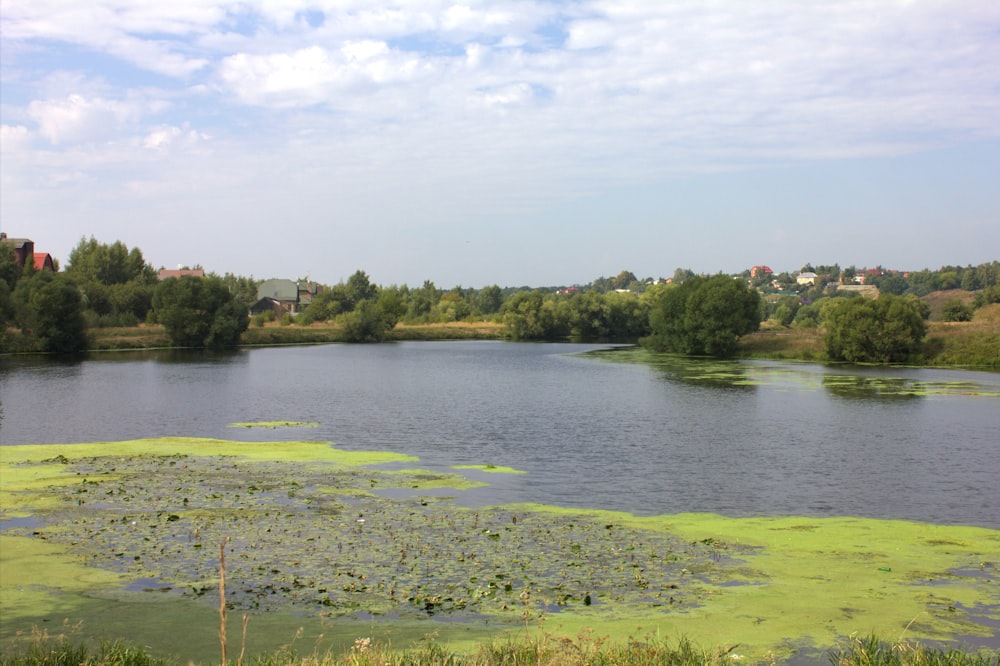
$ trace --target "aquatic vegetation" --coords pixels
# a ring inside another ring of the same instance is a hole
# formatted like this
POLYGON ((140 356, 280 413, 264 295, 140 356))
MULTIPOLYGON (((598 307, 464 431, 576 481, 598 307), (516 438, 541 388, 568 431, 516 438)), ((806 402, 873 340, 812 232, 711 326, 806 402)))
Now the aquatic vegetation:
POLYGON ((316 422, 294 421, 254 421, 250 422, 234 422, 229 424, 228 427, 235 428, 239 427, 248 428, 266 428, 270 429, 285 428, 318 428, 320 424, 316 422))
POLYGON ((507 466, 501 466, 490 464, 485 464, 475 465, 467 464, 465 465, 453 465, 451 469, 461 469, 475 470, 492 473, 517 474, 524 474, 525 470, 521 470, 507 466))
POLYGON ((225 543, 227 608, 235 615, 305 617, 346 627, 374 618, 390 623, 448 619, 448 627, 469 626, 482 631, 555 622, 560 636, 574 635, 591 626, 621 640, 639 627, 712 645, 740 643, 742 653, 753 656, 834 645, 839 638, 859 631, 929 640, 982 636, 1000 617, 1000 597, 995 584, 1000 532, 988 529, 847 518, 728 518, 703 513, 640 517, 622 513, 524 505, 464 508, 452 501, 469 481, 461 476, 418 469, 378 469, 380 463, 413 460, 396 454, 340 451, 322 442, 253 443, 179 438, 73 445, 0 447, 3 496, 0 520, 29 515, 32 520, 5 527, 0 550, 5 626, 41 616, 69 616, 91 605, 154 598, 159 606, 190 604, 189 617, 208 617, 218 602, 218 575, 213 563, 219 543, 225 543), (424 489, 453 489, 449 496, 423 494, 424 489))

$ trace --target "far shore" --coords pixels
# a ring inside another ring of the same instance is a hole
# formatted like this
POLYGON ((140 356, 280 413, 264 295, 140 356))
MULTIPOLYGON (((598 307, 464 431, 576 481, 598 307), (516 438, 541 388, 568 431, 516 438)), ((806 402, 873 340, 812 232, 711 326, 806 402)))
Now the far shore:
MULTIPOLYGON (((981 308, 972 322, 928 322, 928 333, 925 340, 923 357, 912 364, 927 367, 957 367, 987 370, 1000 370, 1000 303, 981 308)), ((765 322, 760 330, 740 340, 736 358, 826 362, 822 328, 787 328, 769 325, 765 322)), ((341 343, 346 341, 342 328, 334 323, 315 323, 305 326, 272 322, 264 326, 253 326, 242 335, 241 347, 341 343)), ((464 321, 432 324, 399 324, 387 334, 386 341, 483 340, 504 340, 504 325, 496 321, 464 321)), ((91 351, 108 351, 171 348, 170 340, 161 325, 141 325, 137 327, 92 329, 91 334, 91 351)))

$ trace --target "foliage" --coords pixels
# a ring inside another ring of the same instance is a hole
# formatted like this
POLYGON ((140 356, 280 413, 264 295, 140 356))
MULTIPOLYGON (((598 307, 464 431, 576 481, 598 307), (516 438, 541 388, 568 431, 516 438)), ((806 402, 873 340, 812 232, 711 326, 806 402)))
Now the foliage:
POLYGON ((973 309, 958 299, 947 301, 942 309, 941 320, 949 322, 964 322, 971 321, 973 314, 973 309))
POLYGON ((205 347, 217 349, 234 346, 239 342, 240 336, 248 327, 249 320, 245 307, 235 300, 221 279, 211 276, 202 278, 187 276, 179 278, 164 280, 155 289, 152 302, 157 321, 163 325, 173 344, 184 347, 205 347))
POLYGON ((81 295, 74 281, 65 275, 40 271, 25 273, 9 300, 16 324, 20 327, 22 335, 28 339, 21 342, 23 347, 36 351, 63 353, 77 353, 87 349, 87 342, 81 295))
POLYGON ((145 319, 151 307, 153 290, 157 281, 156 270, 144 260, 142 253, 138 248, 129 249, 120 240, 110 244, 99 243, 94 237, 82 239, 72 251, 65 273, 74 278, 82 291, 84 306, 88 313, 87 320, 94 326, 114 326, 133 325, 145 319))
POLYGON ((19 278, 20 278, 22 270, 16 263, 15 252, 13 245, 5 242, 0 242, 0 282, 4 283, 10 291, 14 289, 19 278))
POLYGON ((739 338, 758 329, 761 319, 761 301, 758 292, 727 276, 720 275, 710 278, 696 277, 663 292, 651 308, 650 319, 651 335, 642 339, 644 345, 655 351, 665 351, 694 355, 729 356, 734 353, 739 338))
POLYGON ((387 332, 395 326, 396 316, 394 311, 381 302, 367 299, 363 299, 350 311, 341 316, 339 320, 346 340, 352 342, 380 342, 385 339, 387 332))
POLYGON ((1000 285, 994 285, 983 289, 983 291, 976 295, 973 305, 977 309, 993 303, 1000 303, 1000 285))
POLYGON ((476 296, 476 308, 483 314, 494 314, 500 311, 503 301, 503 293, 500 287, 494 284, 481 289, 476 296))
POLYGON ((831 359, 853 362, 872 362, 881 363, 904 361, 917 351, 926 333, 927 328, 924 319, 926 308, 913 296, 902 297, 883 295, 875 300, 863 298, 836 299, 826 314, 825 321, 826 332, 824 340, 827 353, 831 359))
POLYGON ((505 332, 505 336, 513 340, 552 340, 565 338, 570 332, 567 318, 560 316, 558 303, 553 299, 545 299, 545 293, 540 290, 518 292, 505 303, 502 309, 502 320, 505 332))
POLYGON ((130 281, 139 280, 146 283, 156 282, 156 270, 145 262, 141 251, 137 248, 130 250, 119 240, 109 245, 100 243, 92 236, 88 239, 83 238, 71 252, 65 272, 75 277, 81 282, 95 282, 105 285, 123 284, 130 281))

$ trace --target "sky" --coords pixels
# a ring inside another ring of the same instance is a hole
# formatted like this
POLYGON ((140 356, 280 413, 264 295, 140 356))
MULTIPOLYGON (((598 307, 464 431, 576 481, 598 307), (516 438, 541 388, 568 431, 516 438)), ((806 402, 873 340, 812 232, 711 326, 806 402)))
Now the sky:
POLYGON ((2 0, 0 15, 0 231, 33 241, 64 265, 82 237, 139 248, 154 267, 203 266, 207 271, 257 277, 305 278, 332 285, 363 269, 377 285, 546 286, 581 284, 628 269, 639 277, 670 277, 679 266, 701 273, 735 273, 759 264, 794 273, 807 264, 920 269, 1000 260, 1000 3, 993 0, 550 0, 365 2, 352 0, 2 0))

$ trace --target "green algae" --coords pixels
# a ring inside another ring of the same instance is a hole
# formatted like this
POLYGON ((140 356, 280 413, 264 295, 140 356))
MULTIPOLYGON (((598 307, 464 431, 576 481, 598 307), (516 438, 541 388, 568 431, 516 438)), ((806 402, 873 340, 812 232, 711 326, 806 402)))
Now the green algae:
POLYGON ((352 466, 374 465, 395 462, 417 462, 417 457, 398 453, 374 451, 348 451, 333 448, 328 442, 314 441, 251 442, 191 437, 165 437, 134 440, 56 445, 51 444, 4 446, 0 448, 0 464, 37 463, 59 460, 64 466, 76 459, 89 457, 120 458, 162 456, 232 456, 252 460, 264 460, 296 462, 312 462, 352 466))
MULTIPOLYGON (((178 438, 78 445, 1 447, 2 518, 31 515, 31 524, 6 528, 0 559, 0 595, 6 627, 23 626, 39 617, 102 615, 123 604, 133 609, 146 598, 173 609, 192 608, 206 618, 217 602, 217 545, 227 538, 228 598, 233 614, 248 613, 256 624, 275 623, 271 639, 288 630, 290 619, 308 617, 313 624, 357 627, 365 618, 378 618, 380 627, 417 627, 447 617, 443 639, 520 624, 573 635, 590 626, 619 639, 643 631, 691 638, 704 646, 737 642, 747 656, 790 650, 792 645, 831 646, 844 635, 873 632, 929 641, 989 633, 976 617, 1000 620, 1000 596, 996 580, 1000 532, 981 528, 850 518, 732 518, 703 514, 639 517, 617 512, 569 510, 533 504, 464 509, 447 497, 420 496, 419 490, 471 487, 464 477, 415 469, 384 471, 374 465, 413 458, 392 454, 343 452, 318 442, 249 443, 178 438), (37 553, 48 566, 30 569, 37 553), (403 494, 395 499, 378 494, 394 490, 403 494)), ((174 632, 191 614, 176 611, 174 632)))
POLYGON ((524 474, 527 472, 512 467, 504 466, 499 466, 491 464, 466 464, 464 465, 453 465, 452 469, 463 469, 474 470, 491 473, 516 474, 524 474))
POLYGON ((234 422, 227 425, 232 428, 242 427, 243 428, 265 428, 269 429, 286 428, 318 428, 320 424, 316 422, 294 421, 253 421, 249 422, 234 422))

